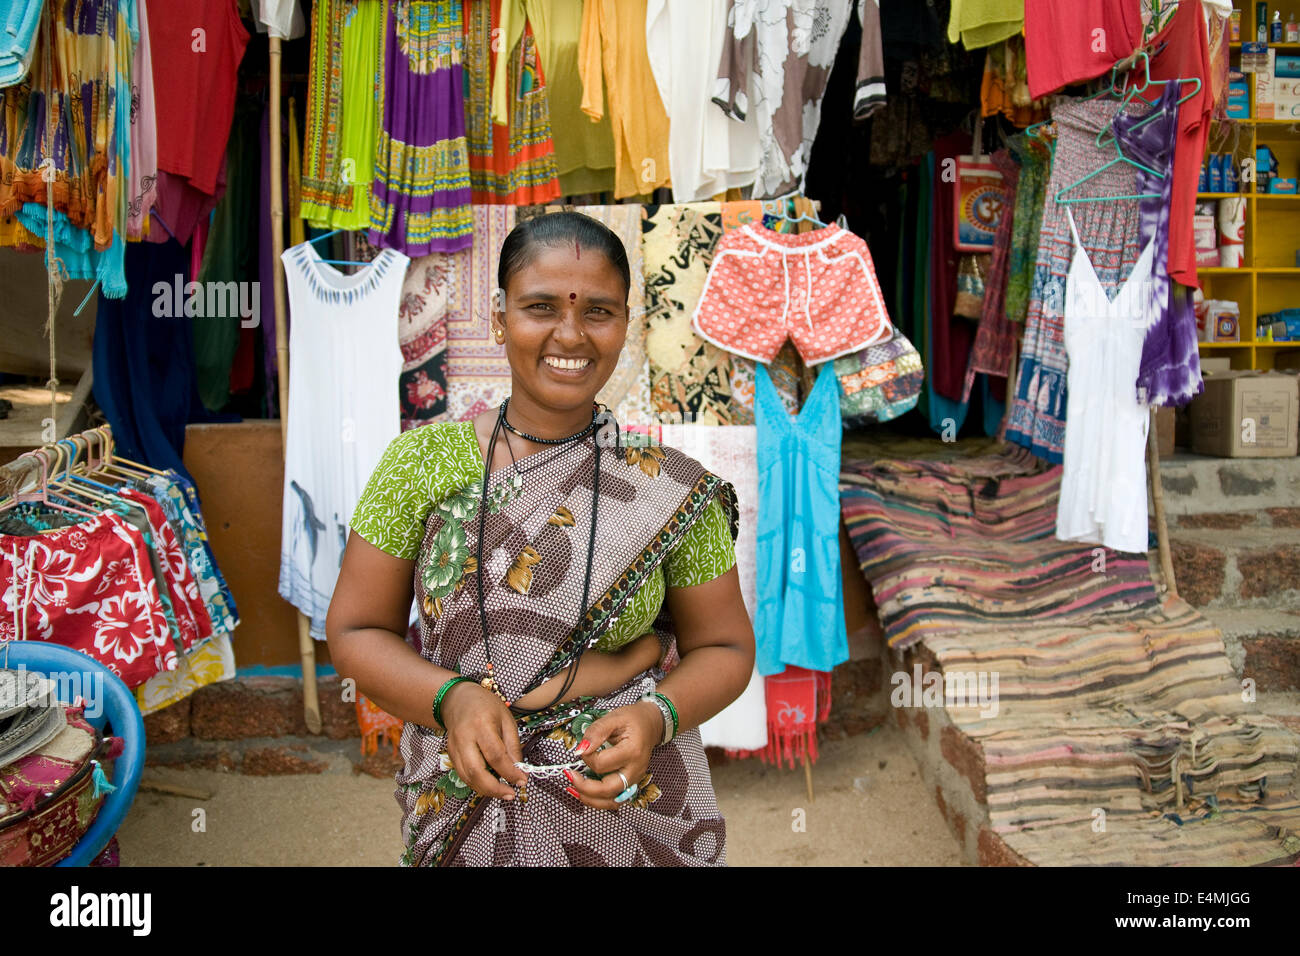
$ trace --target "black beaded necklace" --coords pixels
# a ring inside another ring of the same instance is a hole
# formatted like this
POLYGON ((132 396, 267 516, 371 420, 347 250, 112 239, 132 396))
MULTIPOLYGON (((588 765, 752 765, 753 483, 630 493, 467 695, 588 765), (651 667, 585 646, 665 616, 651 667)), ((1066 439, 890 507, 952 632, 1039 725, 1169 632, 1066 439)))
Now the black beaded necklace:
MULTIPOLYGON (((481 628, 485 649, 487 675, 480 681, 481 686, 498 696, 515 713, 521 715, 538 713, 552 707, 568 693, 576 676, 578 661, 574 660, 568 668, 564 683, 554 700, 541 708, 522 708, 511 705, 498 685, 494 675, 484 598, 483 575, 483 544, 488 495, 488 486, 497 438, 502 427, 530 441, 542 444, 566 446, 581 440, 595 429, 598 419, 598 407, 593 403, 592 421, 580 431, 566 438, 554 439, 537 438, 514 428, 506 419, 508 398, 503 401, 488 445, 479 514, 476 561, 476 577, 481 628)), ((600 472, 600 443, 596 441, 594 457, 592 516, 580 614, 588 607, 589 593, 594 552, 600 472)), ((515 488, 520 487, 522 474, 549 462, 563 453, 563 449, 544 461, 524 469, 519 469, 510 448, 515 472, 515 488)))

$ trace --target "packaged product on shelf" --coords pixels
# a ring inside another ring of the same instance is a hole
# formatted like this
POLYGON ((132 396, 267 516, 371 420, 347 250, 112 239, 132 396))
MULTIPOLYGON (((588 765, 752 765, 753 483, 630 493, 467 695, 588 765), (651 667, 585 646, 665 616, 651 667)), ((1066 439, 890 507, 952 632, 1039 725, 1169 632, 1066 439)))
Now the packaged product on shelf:
POLYGON ((1273 89, 1275 72, 1276 50, 1263 43, 1242 43, 1241 67, 1242 73, 1253 73, 1255 77, 1255 102, 1257 119, 1271 119, 1274 115, 1273 89))
POLYGON ((1223 154, 1211 154, 1209 158, 1208 187, 1208 193, 1219 193, 1224 192, 1223 161, 1223 154))
POLYGON ((1240 192, 1240 178, 1237 167, 1236 157, 1231 152, 1223 155, 1224 191, 1230 193, 1240 192))
POLYGON ((1256 192, 1267 192, 1269 181, 1278 173, 1278 164, 1275 154, 1268 146, 1259 146, 1256 150, 1256 168, 1255 173, 1257 185, 1256 192))
POLYGON ((1298 181, 1296 177, 1275 177, 1270 178, 1268 192, 1269 194, 1292 195, 1296 195, 1297 191, 1298 181))
POLYGON ((1217 245, 1216 204, 1212 202, 1196 203, 1193 225, 1194 242, 1198 267, 1217 267, 1219 260, 1217 245))
POLYGON ((1236 268, 1243 264, 1246 208, 1246 198, 1221 199, 1218 204, 1217 218, 1218 238, 1218 266, 1236 268))

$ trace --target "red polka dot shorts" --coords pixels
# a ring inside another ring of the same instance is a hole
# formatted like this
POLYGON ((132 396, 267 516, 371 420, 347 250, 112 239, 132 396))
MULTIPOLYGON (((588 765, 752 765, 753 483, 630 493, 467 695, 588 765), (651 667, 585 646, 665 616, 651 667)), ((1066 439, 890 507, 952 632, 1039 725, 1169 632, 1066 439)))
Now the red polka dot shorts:
POLYGON ((753 222, 722 236, 691 323, 698 335, 719 347, 768 365, 789 337, 806 363, 812 366, 860 350, 893 334, 868 247, 860 237, 833 224, 804 234, 780 234, 753 222))

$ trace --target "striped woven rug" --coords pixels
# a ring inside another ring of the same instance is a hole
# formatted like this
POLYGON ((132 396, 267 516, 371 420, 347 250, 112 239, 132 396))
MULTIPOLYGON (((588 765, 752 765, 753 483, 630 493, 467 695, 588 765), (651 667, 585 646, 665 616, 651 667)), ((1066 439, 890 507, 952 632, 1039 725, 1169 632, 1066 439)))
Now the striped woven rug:
POLYGON ((1032 459, 1005 453, 945 461, 845 461, 840 486, 842 511, 864 574, 873 590, 889 646, 900 651, 911 646, 955 687, 972 687, 982 674, 997 707, 950 699, 941 704, 947 717, 980 751, 989 825, 1012 850, 1036 864, 1276 864, 1300 862, 1300 801, 1295 790, 1300 738, 1246 701, 1217 629, 1183 600, 1157 595, 1147 558, 1056 541, 1053 535, 1060 469, 1042 470, 1032 459))

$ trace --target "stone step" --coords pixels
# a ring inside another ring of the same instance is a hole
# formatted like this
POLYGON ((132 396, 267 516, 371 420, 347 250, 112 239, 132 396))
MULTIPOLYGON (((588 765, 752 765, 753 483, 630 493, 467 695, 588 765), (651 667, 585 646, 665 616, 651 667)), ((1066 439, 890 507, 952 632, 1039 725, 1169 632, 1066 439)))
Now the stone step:
MULTIPOLYGON (((1170 527, 1170 545, 1179 595, 1197 608, 1252 608, 1277 610, 1300 609, 1300 526, 1244 526, 1236 529, 1181 527, 1170 527)), ((1222 519, 1233 516, 1222 514, 1198 517, 1222 519)))
POLYGON ((1300 501, 1300 458, 1222 459, 1179 452, 1161 461, 1160 476, 1165 509, 1171 527, 1175 525, 1174 517, 1186 515, 1205 515, 1242 512, 1280 512, 1282 521, 1289 520, 1286 513, 1295 511, 1296 502, 1300 501))
POLYGON ((1222 632, 1228 657, 1238 677, 1253 679, 1256 692, 1279 692, 1300 691, 1300 610, 1281 610, 1265 608, 1206 608, 1201 612, 1222 632))

